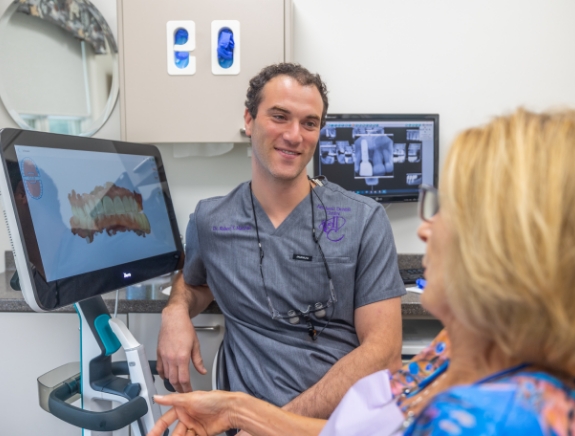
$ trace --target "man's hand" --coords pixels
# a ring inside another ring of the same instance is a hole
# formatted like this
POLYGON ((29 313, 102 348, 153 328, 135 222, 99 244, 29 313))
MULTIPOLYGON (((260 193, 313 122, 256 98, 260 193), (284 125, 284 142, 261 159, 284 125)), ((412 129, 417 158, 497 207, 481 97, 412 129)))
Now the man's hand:
POLYGON ((174 388, 181 393, 193 391, 190 381, 189 367, 190 357, 198 373, 204 374, 208 373, 204 366, 200 351, 200 345, 194 328, 189 316, 188 311, 180 306, 167 306, 162 313, 162 323, 159 335, 157 354, 157 367, 158 373, 163 379, 168 379, 174 388))
POLYGON ((158 373, 163 379, 168 379, 178 392, 188 392, 192 390, 189 371, 189 363, 191 359, 197 371, 201 374, 207 373, 202 360, 199 342, 194 328, 191 319, 205 309, 214 298, 208 286, 191 286, 186 284, 181 273, 174 280, 170 297, 167 305, 162 312, 162 323, 159 335, 157 354, 157 367, 158 373))

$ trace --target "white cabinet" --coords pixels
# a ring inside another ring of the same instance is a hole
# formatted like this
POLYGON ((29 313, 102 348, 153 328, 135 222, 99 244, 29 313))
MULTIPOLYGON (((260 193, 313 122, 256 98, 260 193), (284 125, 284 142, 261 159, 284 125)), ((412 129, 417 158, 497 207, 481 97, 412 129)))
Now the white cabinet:
POLYGON ((431 318, 404 318, 402 324, 402 361, 405 363, 420 352, 432 342, 432 341, 443 328, 442 324, 439 320, 431 318))
POLYGON ((239 132, 243 125, 244 102, 249 80, 266 65, 291 60, 291 0, 118 0, 118 27, 122 140, 134 142, 163 143, 248 142, 239 132), (233 68, 228 71, 217 71, 213 59, 216 49, 215 40, 218 36, 218 27, 232 29, 237 41, 233 68), (193 74, 173 74, 167 66, 172 66, 174 45, 171 40, 180 28, 186 31, 188 42, 180 46, 179 51, 190 56, 190 66, 194 62, 193 74))

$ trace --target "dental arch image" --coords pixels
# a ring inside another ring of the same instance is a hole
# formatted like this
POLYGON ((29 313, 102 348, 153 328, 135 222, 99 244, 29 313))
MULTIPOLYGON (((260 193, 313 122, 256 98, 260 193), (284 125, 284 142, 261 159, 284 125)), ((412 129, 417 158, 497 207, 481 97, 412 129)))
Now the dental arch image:
POLYGON ((68 196, 72 211, 72 215, 70 219, 71 232, 75 235, 86 239, 87 243, 92 243, 96 235, 105 231, 109 236, 113 236, 120 232, 133 232, 138 236, 144 237, 151 232, 150 223, 143 209, 142 198, 141 194, 116 185, 110 181, 103 186, 97 186, 89 193, 78 193, 73 189, 68 196))

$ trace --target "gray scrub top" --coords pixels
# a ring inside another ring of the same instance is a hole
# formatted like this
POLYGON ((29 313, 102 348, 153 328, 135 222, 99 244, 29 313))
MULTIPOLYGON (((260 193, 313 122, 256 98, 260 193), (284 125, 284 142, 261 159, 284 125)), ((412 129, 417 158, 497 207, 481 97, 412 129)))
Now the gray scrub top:
MULTIPOLYGON (((337 300, 324 318, 311 317, 318 332, 330 321, 315 342, 310 339, 305 321, 294 325, 285 320, 272 320, 259 267, 259 254, 249 185, 246 181, 224 197, 216 197, 200 201, 194 214, 190 215, 186 236, 185 282, 194 286, 208 284, 226 319, 226 331, 224 342, 227 370, 232 391, 242 391, 277 405, 282 406, 317 382, 340 359, 359 345, 354 323, 354 310, 364 305, 405 294, 405 288, 399 274, 393 236, 384 208, 373 200, 351 193, 330 182, 314 188, 313 201, 316 231, 331 272, 337 300)), ((312 208, 308 195, 276 229, 254 196, 260 238, 264 253, 263 271, 267 292, 275 309, 283 314, 294 308, 304 308, 317 302, 325 303, 329 298, 328 278, 320 253, 312 237, 312 208)))

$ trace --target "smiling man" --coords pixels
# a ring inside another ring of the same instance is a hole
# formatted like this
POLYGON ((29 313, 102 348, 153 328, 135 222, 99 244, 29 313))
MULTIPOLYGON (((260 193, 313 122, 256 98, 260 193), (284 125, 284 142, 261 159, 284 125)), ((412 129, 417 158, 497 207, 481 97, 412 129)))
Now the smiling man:
POLYGON ((309 180, 305 168, 312 158, 328 108, 327 90, 320 77, 296 64, 284 63, 267 67, 251 80, 246 99, 245 127, 252 144, 252 180, 241 184, 226 196, 201 200, 190 218, 186 236, 186 261, 183 273, 174 283, 170 299, 163 312, 158 351, 158 371, 181 392, 191 391, 188 368, 190 358, 199 373, 205 373, 196 334, 190 319, 202 311, 215 297, 226 319, 224 351, 231 390, 245 392, 302 415, 327 418, 351 385, 364 376, 386 367, 393 370, 400 366, 401 332, 400 296, 406 293, 398 272, 393 236, 383 207, 372 200, 346 191, 322 178, 309 180))

